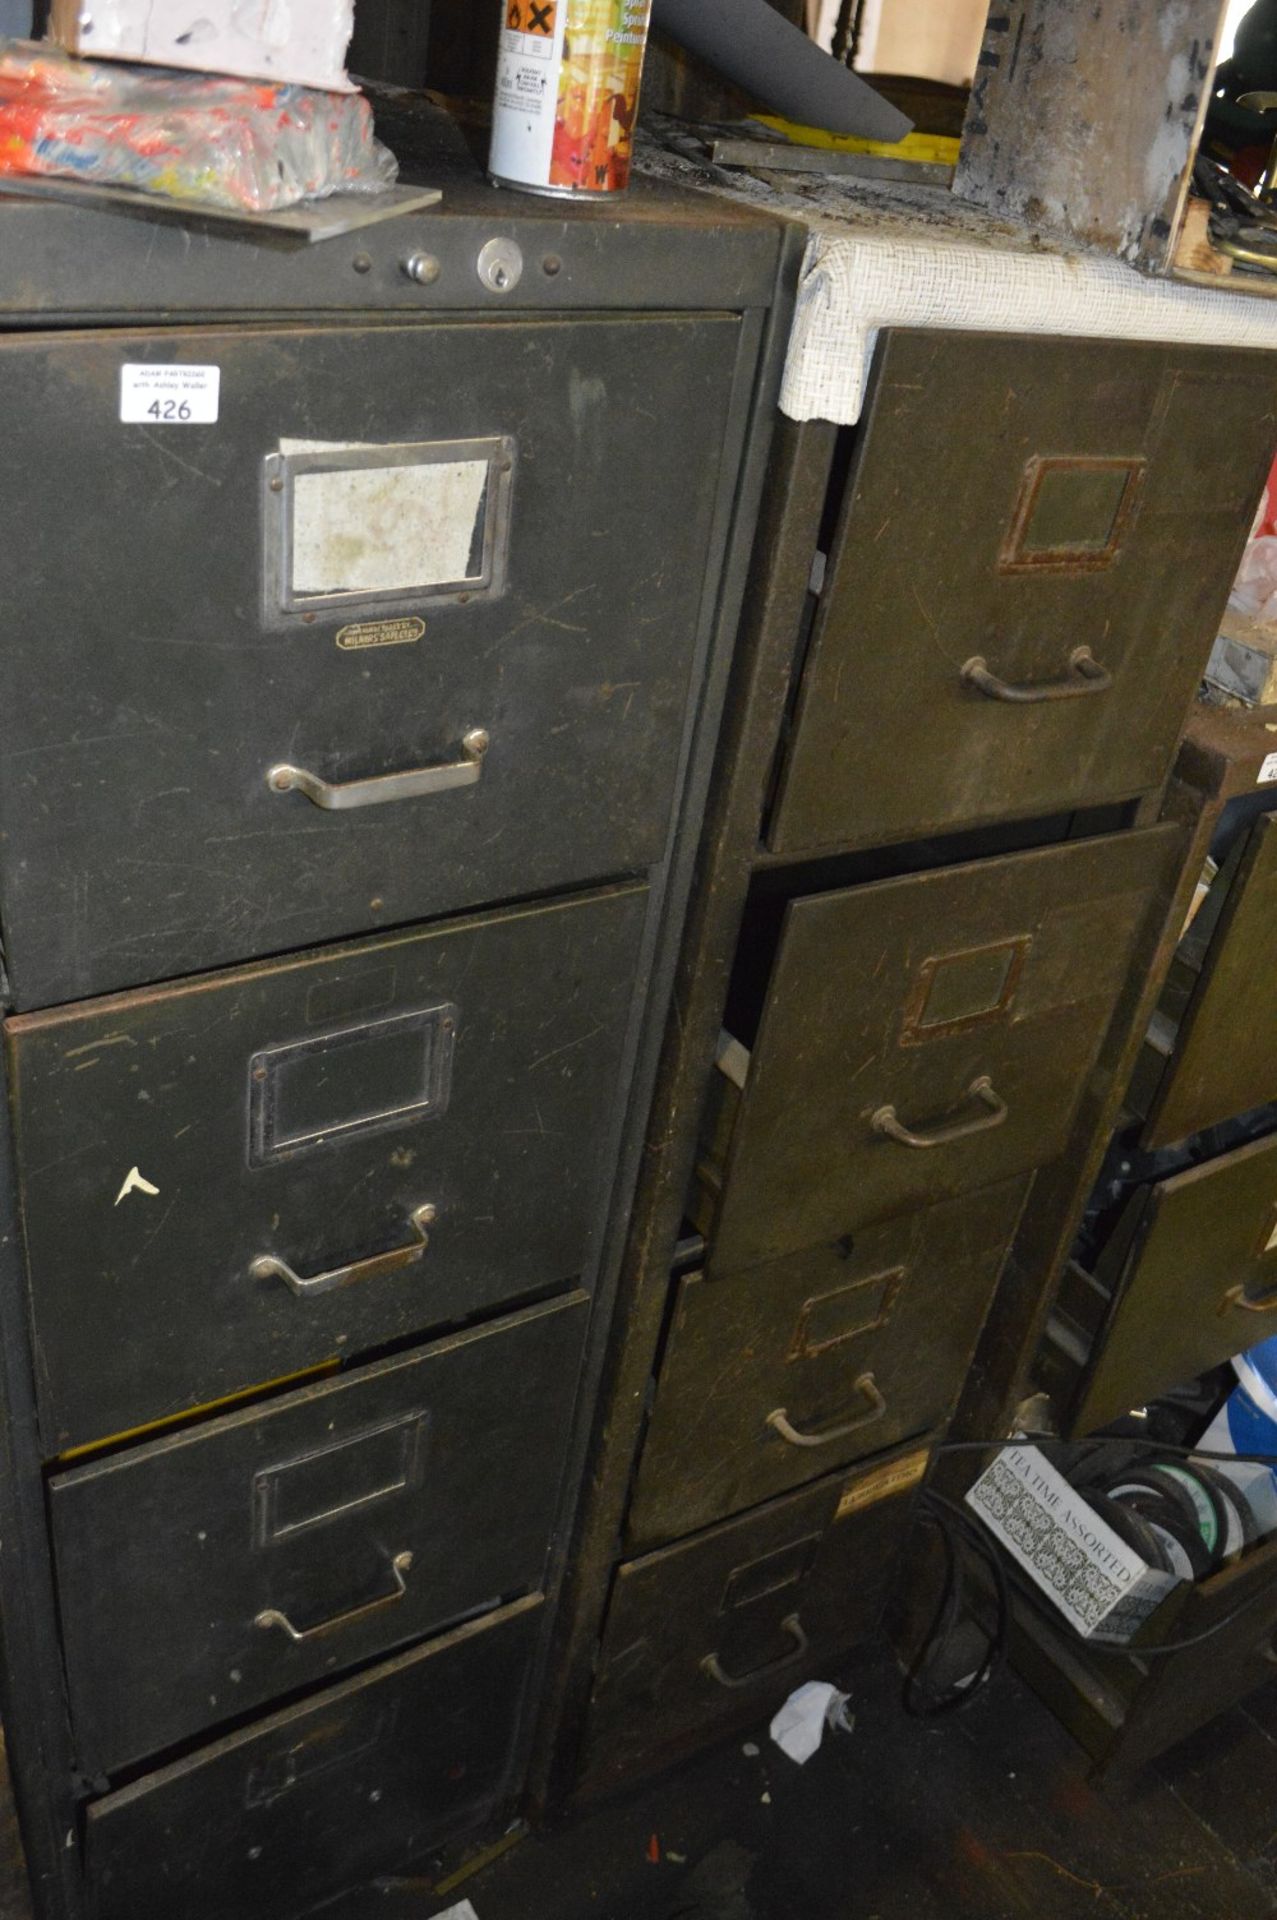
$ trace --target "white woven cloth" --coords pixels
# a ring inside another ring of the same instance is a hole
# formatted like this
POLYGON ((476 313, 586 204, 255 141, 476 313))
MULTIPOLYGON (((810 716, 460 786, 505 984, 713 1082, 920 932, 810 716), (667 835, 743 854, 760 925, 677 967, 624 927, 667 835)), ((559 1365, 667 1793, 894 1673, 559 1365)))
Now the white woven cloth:
POLYGON ((1101 256, 1019 249, 930 230, 857 230, 831 224, 814 228, 809 239, 781 395, 781 410, 794 419, 852 424, 858 419, 877 332, 887 325, 1212 344, 1277 350, 1277 300, 1151 279, 1124 264, 1101 256))

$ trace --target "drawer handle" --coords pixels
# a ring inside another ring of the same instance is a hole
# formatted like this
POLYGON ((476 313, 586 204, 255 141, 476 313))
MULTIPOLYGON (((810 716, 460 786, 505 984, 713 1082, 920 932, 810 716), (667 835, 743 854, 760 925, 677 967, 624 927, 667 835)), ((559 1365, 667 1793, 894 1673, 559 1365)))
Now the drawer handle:
POLYGON ((866 1412, 838 1426, 821 1432, 808 1434, 799 1431, 790 1423, 785 1408, 777 1409, 767 1416, 766 1424, 773 1429, 790 1445, 805 1448, 815 1448, 835 1443, 875 1423, 886 1414, 887 1404, 871 1373, 865 1372, 854 1383, 856 1390, 869 1404, 866 1412))
POLYGON ((1257 1301, 1249 1297, 1244 1286, 1239 1284, 1228 1289, 1223 1296, 1218 1311, 1222 1315, 1231 1309, 1238 1309, 1257 1314, 1277 1312, 1277 1292, 1257 1301))
POLYGON ((1088 647, 1080 646, 1069 655, 1068 677, 1058 681, 1015 684, 1004 681, 992 672, 983 656, 977 655, 968 660, 961 669, 961 677, 989 698, 1012 704, 1029 704, 1060 700, 1104 692, 1113 685, 1112 676, 1094 657, 1088 647))
POLYGON ((462 758, 455 762, 332 785, 310 771, 286 763, 271 767, 265 779, 273 792, 298 791, 319 808, 330 811, 346 810, 408 799, 476 784, 481 776, 483 758, 491 741, 486 729, 470 729, 461 741, 462 758))
POLYGON ((967 1095, 986 1110, 968 1119, 941 1124, 926 1132, 912 1131, 901 1122, 893 1105, 882 1106, 872 1115, 871 1124, 873 1131, 910 1148, 922 1150, 938 1147, 996 1128, 1004 1123, 1009 1113, 1008 1106, 996 1092, 988 1075, 983 1075, 972 1081, 967 1095))
POLYGON ((251 1277, 258 1280, 276 1278, 282 1279, 296 1296, 303 1298, 316 1297, 353 1283, 378 1279, 402 1270, 420 1261, 428 1244, 428 1228, 437 1216, 437 1208, 427 1203, 415 1209, 409 1217, 417 1237, 412 1243, 309 1278, 301 1277, 283 1260, 273 1255, 262 1255, 253 1260, 249 1269, 251 1277))
POLYGON ((393 1591, 310 1628, 298 1630, 284 1612, 273 1608, 264 1610, 255 1616, 254 1626, 262 1629, 281 1628, 293 1644, 303 1644, 334 1631, 350 1626, 404 1599, 408 1592, 406 1575, 412 1565, 413 1555, 410 1550, 396 1554, 391 1564, 394 1586, 393 1591))
POLYGON ((739 1675, 729 1674, 722 1665, 716 1652, 710 1654, 701 1661, 701 1670, 721 1686, 730 1689, 742 1688, 783 1670, 803 1660, 809 1651, 809 1641, 802 1627, 797 1613, 791 1613, 780 1623, 781 1629, 794 1643, 793 1650, 772 1661, 739 1675))

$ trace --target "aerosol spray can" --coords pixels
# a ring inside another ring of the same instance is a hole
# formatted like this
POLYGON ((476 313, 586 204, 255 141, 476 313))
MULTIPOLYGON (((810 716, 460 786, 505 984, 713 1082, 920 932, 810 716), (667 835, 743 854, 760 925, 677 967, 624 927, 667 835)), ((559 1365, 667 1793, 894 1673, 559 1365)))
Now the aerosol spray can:
POLYGON ((537 193, 572 198, 590 198, 624 189, 628 182, 642 68, 652 0, 498 0, 504 10, 497 75, 489 169, 493 181, 537 193))

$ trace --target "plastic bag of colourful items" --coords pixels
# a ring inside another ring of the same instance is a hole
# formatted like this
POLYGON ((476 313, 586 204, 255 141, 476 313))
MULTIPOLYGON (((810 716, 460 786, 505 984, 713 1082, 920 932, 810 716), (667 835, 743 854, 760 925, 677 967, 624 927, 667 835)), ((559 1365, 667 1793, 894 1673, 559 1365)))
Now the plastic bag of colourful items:
POLYGON ((0 173, 49 175, 136 189, 171 199, 261 214, 340 192, 381 191, 396 179, 396 160, 374 137, 371 109, 362 96, 272 83, 74 59, 43 45, 0 41, 0 173))

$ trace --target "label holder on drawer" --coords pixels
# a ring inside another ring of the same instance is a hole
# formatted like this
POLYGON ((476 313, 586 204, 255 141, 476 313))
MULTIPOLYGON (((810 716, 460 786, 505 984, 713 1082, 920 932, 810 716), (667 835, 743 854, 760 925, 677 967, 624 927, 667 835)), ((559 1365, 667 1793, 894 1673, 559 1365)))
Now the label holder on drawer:
POLYGON ((389 444, 284 441, 266 458, 264 496, 264 611, 267 621, 333 609, 410 607, 464 595, 467 600, 496 597, 505 591, 516 441, 509 435, 477 439, 389 444))
POLYGON ((313 1035, 299 1041, 259 1050, 249 1062, 249 1163, 256 1168, 351 1134, 376 1131, 447 1110, 458 1008, 449 1002, 313 1035), (370 1103, 367 1094, 380 1069, 388 1072, 384 1101, 370 1103), (342 1055, 350 1062, 344 1089, 341 1083, 342 1055), (357 1050, 363 1049, 362 1072, 357 1050))

